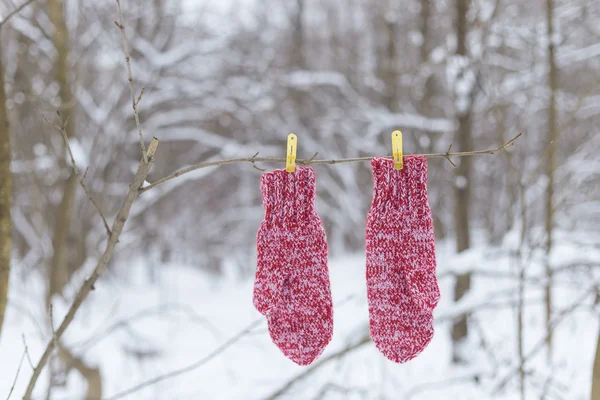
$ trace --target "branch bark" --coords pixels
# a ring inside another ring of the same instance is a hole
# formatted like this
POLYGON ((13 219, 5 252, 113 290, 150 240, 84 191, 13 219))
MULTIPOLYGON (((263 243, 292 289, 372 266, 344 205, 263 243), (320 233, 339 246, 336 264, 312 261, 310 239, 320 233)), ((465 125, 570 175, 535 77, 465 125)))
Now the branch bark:
POLYGON ((23 399, 26 400, 31 400, 32 394, 37 381, 52 352, 73 320, 77 312, 97 281, 107 269, 128 217, 132 206, 139 193, 139 189, 145 180, 154 160, 154 155, 159 142, 157 138, 153 138, 144 157, 140 162, 132 182, 129 187, 129 192, 113 223, 110 236, 105 249, 91 276, 87 278, 77 293, 72 304, 54 336, 48 343, 44 352, 34 370, 23 399), (145 158, 149 162, 144 162, 145 158))

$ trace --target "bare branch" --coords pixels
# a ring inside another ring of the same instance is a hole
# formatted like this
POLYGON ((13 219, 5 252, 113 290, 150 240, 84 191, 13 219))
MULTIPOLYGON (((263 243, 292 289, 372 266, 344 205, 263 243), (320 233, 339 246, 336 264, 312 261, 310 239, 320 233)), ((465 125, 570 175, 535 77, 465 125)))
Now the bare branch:
MULTIPOLYGON (((162 178, 147 186, 141 189, 140 193, 145 192, 170 180, 199 169, 218 166, 248 162, 252 163, 259 162, 286 162, 285 158, 270 157, 256 158, 257 152, 253 157, 229 159, 225 160, 198 163, 180 170, 166 177, 162 178)), ((454 153, 447 152, 443 153, 418 154, 430 158, 442 158, 472 156, 478 155, 493 154, 504 151, 513 145, 523 135, 520 133, 507 142, 500 146, 492 149, 473 151, 454 153)), ((335 159, 315 160, 317 153, 312 158, 305 160, 295 160, 298 165, 337 164, 355 162, 371 161, 373 157, 363 157, 340 159, 335 159)), ((383 158, 392 158, 390 155, 383 158)))
POLYGON ((266 169, 261 168, 257 166, 256 165, 254 161, 258 155, 259 153, 258 151, 257 154, 256 152, 252 158, 252 164, 254 168, 262 172, 266 171, 266 169))
POLYGON ((14 390, 23 362, 26 356, 26 349, 24 349, 24 350, 19 363, 17 369, 13 382, 11 386, 7 397, 6 400, 9 400, 14 390))
POLYGON ((269 400, 275 400, 284 394, 297 382, 306 378, 314 373, 320 368, 329 363, 340 358, 371 341, 369 334, 368 333, 354 343, 350 344, 344 348, 328 356, 323 358, 306 369, 301 373, 287 382, 276 391, 266 398, 269 400))
MULTIPOLYGON (((200 367, 215 357, 223 352, 238 341, 243 337, 251 334, 254 329, 261 324, 264 318, 261 318, 256 320, 236 335, 224 343, 208 355, 200 360, 188 366, 156 377, 110 397, 104 400, 113 400, 124 397, 147 387, 192 371, 200 367)), ((336 309, 343 306, 356 297, 354 294, 350 294, 340 301, 335 304, 336 309)))
POLYGON ((511 370, 494 388, 494 392, 498 392, 504 388, 510 381, 514 375, 518 374, 524 364, 541 350, 545 348, 546 342, 548 338, 562 321, 569 315, 582 305, 586 298, 592 294, 597 292, 597 287, 594 285, 587 290, 575 301, 568 307, 551 320, 549 331, 541 339, 523 358, 516 367, 511 370))
POLYGON ((451 160, 450 155, 451 154, 450 152, 452 148, 453 144, 451 143, 448 148, 447 152, 445 153, 445 157, 450 164, 455 168, 458 166, 451 160))
POLYGON ((30 400, 36 383, 53 350, 73 320, 77 312, 93 287, 96 282, 103 274, 108 267, 130 212, 132 205, 139 193, 139 189, 145 180, 154 160, 154 155, 159 142, 157 138, 153 138, 144 157, 148 162, 143 159, 139 163, 137 171, 129 188, 127 196, 114 221, 110 236, 107 242, 106 247, 91 276, 86 279, 78 291, 66 315, 55 333, 54 337, 49 341, 43 354, 34 370, 23 399, 30 400))
POLYGON ((1 22, 0 20, 0 28, 6 23, 15 15, 17 14, 26 7, 30 4, 37 0, 28 0, 22 4, 14 10, 7 15, 1 22))
POLYGON ((145 91, 145 87, 142 87, 141 91, 135 103, 137 108, 137 106, 141 101, 143 95, 145 91))
POLYGON ((144 162, 147 163, 148 161, 146 157, 146 151, 143 138, 143 135, 138 113, 137 106, 143 95, 144 90, 143 88, 136 102, 136 97, 134 83, 131 66, 129 44, 126 36, 122 13, 121 9, 120 0, 116 0, 118 10, 119 22, 115 21, 115 25, 118 27, 122 34, 123 44, 128 75, 128 80, 131 94, 133 111, 139 137, 144 162))
MULTIPOLYGON (((281 397, 291 389, 298 382, 305 379, 316 372, 317 370, 333 361, 341 358, 361 347, 371 342, 371 339, 367 327, 365 327, 366 333, 355 342, 324 358, 313 364, 298 375, 292 378, 283 385, 276 391, 265 399, 274 400, 281 397)), ((454 320, 460 316, 470 315, 475 309, 480 310, 489 307, 495 307, 495 305, 490 303, 483 303, 481 304, 473 304, 468 307, 459 309, 459 312, 455 313, 451 312, 445 315, 435 317, 437 323, 454 320)), ((579 306, 585 298, 590 295, 589 291, 577 303, 579 306)), ((570 309, 565 310, 561 316, 568 312, 572 311, 573 307, 568 308, 570 309)), ((513 303, 501 305, 506 306, 513 307, 513 303)), ((560 321, 557 319, 557 323, 560 321)))
POLYGON ((463 376, 455 377, 436 382, 428 382, 414 386, 410 390, 405 393, 405 399, 410 400, 416 395, 423 392, 430 390, 438 390, 441 388, 454 385, 458 383, 467 382, 472 382, 476 380, 480 379, 482 374, 478 373, 474 373, 463 376))
POLYGON ((33 363, 30 357, 29 351, 28 350, 28 346, 26 342, 25 336, 26 335, 22 334, 22 340, 24 347, 25 353, 30 366, 33 371, 34 368, 33 363))
POLYGON ((44 121, 50 125, 59 132, 61 133, 69 154, 72 166, 72 167, 80 185, 83 189, 86 195, 96 209, 100 216, 103 222, 106 231, 108 236, 112 235, 107 220, 102 211, 100 207, 91 194, 84 182, 85 177, 87 174, 87 168, 83 176, 80 173, 75 161, 66 130, 66 122, 60 126, 57 124, 52 122, 46 117, 42 114, 44 121))
POLYGON ((190 320, 197 324, 201 325, 215 337, 219 337, 219 330, 206 318, 197 314, 192 307, 187 306, 175 303, 171 303, 145 309, 135 314, 115 322, 111 325, 105 328, 100 332, 81 342, 70 345, 73 348, 86 348, 88 349, 119 329, 128 326, 136 320, 167 313, 171 311, 179 311, 187 315, 190 320))
POLYGON ((104 400, 114 400, 122 398, 147 387, 168 379, 187 373, 200 367, 230 347, 242 338, 247 335, 256 327, 262 323, 264 319, 260 318, 253 322, 244 329, 211 352, 211 353, 199 360, 187 366, 156 377, 141 383, 131 388, 109 397, 104 400))

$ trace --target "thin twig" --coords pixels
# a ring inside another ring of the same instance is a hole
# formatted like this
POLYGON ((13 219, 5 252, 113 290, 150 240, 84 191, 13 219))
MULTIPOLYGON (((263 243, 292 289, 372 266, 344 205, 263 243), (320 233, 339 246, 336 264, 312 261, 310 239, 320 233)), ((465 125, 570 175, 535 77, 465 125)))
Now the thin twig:
POLYGON ((157 307, 153 307, 142 310, 135 314, 115 322, 98 333, 94 334, 89 338, 78 343, 73 344, 71 348, 84 348, 88 349, 119 329, 125 327, 127 327, 136 320, 146 318, 160 314, 167 313, 171 311, 179 311, 188 315, 188 318, 195 323, 202 325, 209 332, 217 338, 221 332, 206 318, 196 314, 192 307, 187 306, 174 303, 169 304, 164 304, 157 307))
POLYGON ((555 317, 551 322, 549 331, 541 339, 523 358, 514 369, 496 384, 493 392, 496 393, 503 389, 510 381, 515 374, 519 373, 525 363, 545 347, 547 339, 564 319, 582 305, 586 298, 590 296, 593 293, 597 291, 597 287, 594 285, 589 288, 574 302, 555 317))
POLYGON ((137 108, 137 106, 141 102, 142 98, 142 97, 145 91, 145 87, 142 87, 141 91, 135 103, 137 108))
MULTIPOLYGON (((336 352, 319 360, 301 373, 290 379, 277 390, 265 398, 269 400, 274 400, 282 396, 286 393, 297 383, 313 374, 318 370, 331 362, 341 358, 354 351, 371 342, 371 340, 367 327, 366 332, 361 338, 359 338, 356 342, 352 343, 336 352)), ((451 312, 445 315, 437 316, 436 319, 436 323, 440 323, 454 320, 459 317, 468 315, 476 310, 480 310, 488 306, 492 306, 493 304, 482 303, 480 304, 473 304, 466 308, 460 308, 460 312, 457 313, 451 312)), ((507 305, 512 307, 512 303, 507 305)))
POLYGON ((107 220, 102 211, 99 205, 95 200, 90 192, 84 182, 85 177, 87 174, 87 167, 83 177, 80 173, 80 171, 77 166, 74 157, 67 134, 66 129, 66 121, 64 124, 60 125, 50 121, 49 119, 42 114, 42 117, 46 123, 50 125, 59 132, 60 132, 67 148, 70 158, 72 167, 79 183, 88 198, 96 209, 100 216, 103 222, 106 231, 108 236, 112 235, 107 220))
POLYGON ((51 329, 53 345, 54 347, 58 347, 58 341, 54 324, 53 315, 53 306, 51 302, 49 305, 49 320, 51 329))
POLYGON ((262 172, 266 171, 266 169, 261 168, 257 166, 256 165, 254 161, 258 155, 259 153, 258 151, 257 154, 256 152, 252 158, 251 157, 253 167, 258 170, 262 172))
POLYGON ((458 166, 451 160, 450 155, 451 154, 450 152, 452 148, 453 144, 451 143, 446 153, 445 152, 445 157, 450 164, 455 168, 458 166))
POLYGON ((27 1, 8 14, 1 22, 0 20, 0 28, 6 23, 15 15, 17 14, 27 6, 37 0, 27 0, 27 1))
POLYGON ((438 390, 443 387, 455 385, 457 383, 468 382, 472 382, 476 380, 481 379, 481 373, 472 373, 464 376, 454 377, 435 382, 427 382, 414 386, 409 390, 408 390, 403 398, 407 400, 411 399, 416 395, 423 392, 427 391, 438 390))
POLYGON ((265 398, 268 400, 275 400, 284 394, 297 382, 306 378, 323 366, 333 361, 342 357, 356 349, 372 341, 368 333, 359 340, 328 356, 323 358, 306 369, 301 373, 287 382, 276 391, 267 397, 265 398))
MULTIPOLYGON (((204 162, 193 165, 180 170, 170 175, 160 179, 145 187, 140 189, 140 193, 145 192, 162 184, 170 180, 199 169, 246 162, 254 163, 257 162, 285 162, 286 158, 271 157, 257 158, 256 155, 252 157, 230 159, 208 162, 204 162)), ((457 157, 493 154, 504 151, 513 145, 522 135, 521 132, 513 138, 499 147, 483 150, 454 153, 446 152, 442 153, 418 154, 429 158, 446 158, 454 165, 449 159, 449 157, 457 157)), ((374 157, 363 157, 340 159, 333 159, 315 160, 313 155, 312 159, 302 160, 296 160, 296 164, 303 165, 332 164, 371 161, 374 157)), ((383 158, 392 158, 390 155, 383 158)))
POLYGON ((34 369, 33 363, 30 357, 29 351, 28 350, 28 346, 26 342, 25 336, 26 335, 22 334, 22 340, 24 347, 25 353, 29 364, 32 370, 34 369))
POLYGON ((200 367, 230 347, 242 338, 250 333, 252 330, 263 322, 264 318, 259 318, 253 322, 244 329, 218 347, 206 356, 199 360, 187 366, 156 377, 148 380, 126 390, 109 397, 104 400, 116 400, 127 396, 144 388, 174 377, 180 375, 187 373, 200 367))
POLYGON ((14 379, 11 386, 7 397, 6 400, 9 400, 14 390, 23 362, 26 356, 26 350, 24 350, 19 363, 17 369, 14 379))
POLYGON ((87 297, 96 282, 103 274, 108 267, 114 253, 115 248, 118 242, 127 220, 133 203, 139 194, 139 189, 145 180, 154 160, 154 155, 159 142, 157 138, 153 138, 149 145, 146 155, 147 163, 142 159, 139 164, 137 171, 129 188, 127 196, 114 221, 110 236, 106 244, 105 249, 94 270, 91 276, 87 278, 79 289, 65 317, 56 331, 53 339, 49 341, 42 356, 34 370, 31 378, 26 390, 23 400, 30 400, 36 383, 54 348, 56 343, 59 342, 65 332, 74 319, 75 315, 87 297))
MULTIPOLYGON (((103 400, 113 400, 124 397, 150 386, 189 372, 200 367, 221 353, 241 339, 243 337, 251 334, 254 329, 265 319, 259 318, 252 323, 233 337, 214 350, 208 355, 188 366, 167 373, 146 381, 131 388, 115 395, 103 400)), ((334 305, 337 309, 341 307, 357 296, 354 294, 350 294, 334 305)))
POLYGON ((122 36, 128 75, 128 80, 131 94, 133 111, 139 137, 144 162, 147 163, 146 151, 144 143, 142 130, 138 113, 137 106, 142 97, 144 90, 143 88, 136 102, 136 97, 134 83, 131 66, 129 44, 126 36, 124 23, 121 9, 120 0, 116 0, 118 10, 119 22, 115 21, 114 22, 121 32, 122 36))

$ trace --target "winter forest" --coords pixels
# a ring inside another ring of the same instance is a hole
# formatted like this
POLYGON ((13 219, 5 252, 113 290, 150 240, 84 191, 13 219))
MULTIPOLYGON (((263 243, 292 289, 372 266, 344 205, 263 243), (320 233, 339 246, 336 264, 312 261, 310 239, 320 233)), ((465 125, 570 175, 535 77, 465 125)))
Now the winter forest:
POLYGON ((465 400, 600 400, 600 1, 587 0, 0 0, 0 399, 97 400, 135 399, 186 400, 290 399, 465 400), (392 156, 391 132, 402 130, 404 154, 428 154, 428 201, 432 211, 440 302, 433 312, 435 335, 423 352, 406 363, 394 363, 382 355, 371 339, 365 268, 365 223, 374 195, 370 158, 392 156), (298 136, 297 163, 310 165, 316 173, 316 208, 325 228, 333 310, 333 337, 321 355, 307 367, 294 364, 272 341, 266 318, 252 305, 257 256, 257 232, 265 214, 261 194, 261 174, 286 167, 286 137, 291 131, 298 136))

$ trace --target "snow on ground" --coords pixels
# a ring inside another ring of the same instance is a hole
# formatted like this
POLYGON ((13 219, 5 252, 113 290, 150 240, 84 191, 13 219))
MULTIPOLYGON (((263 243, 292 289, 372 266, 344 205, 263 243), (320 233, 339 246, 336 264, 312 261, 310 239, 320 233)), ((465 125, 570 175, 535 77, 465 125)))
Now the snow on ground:
MULTIPOLYGON (((129 399, 263 399, 277 391, 289 380, 308 370, 291 363, 271 342, 263 318, 252 306, 252 281, 227 278, 219 281, 189 266, 172 265, 152 269, 150 264, 140 261, 130 267, 128 279, 109 275, 99 283, 65 335, 65 341, 75 354, 83 356, 88 364, 102 367, 104 397, 108 399, 151 378, 209 359, 197 368, 123 397, 129 399), (213 358, 212 352, 246 329, 246 333, 213 358), (150 269, 157 270, 151 280, 150 269)), ((510 235, 501 248, 479 247, 460 255, 453 254, 448 243, 438 243, 438 273, 443 298, 436 311, 436 335, 426 350, 414 360, 398 366, 380 355, 370 342, 327 364, 290 388, 282 398, 293 399, 488 399, 518 399, 515 294, 519 284, 514 278, 518 272, 518 264, 513 254, 517 241, 510 235), (472 361, 469 365, 451 365, 450 317, 466 310, 472 310, 470 342, 462 344, 464 355, 472 361), (465 270, 476 270, 471 292, 461 303, 453 304, 453 274, 465 270)), ((565 318, 561 318, 554 336, 554 368, 549 368, 544 351, 534 352, 526 367, 528 400, 538 398, 544 389, 551 398, 583 400, 588 398, 598 327, 593 308, 594 293, 590 291, 592 279, 562 271, 555 275, 556 315, 576 304, 583 303, 565 318)), ((41 278, 13 279, 6 323, 0 345, 0 398, 6 398, 23 352, 23 336, 33 362, 37 362, 49 337, 48 323, 43 319, 41 278)), ((330 260, 330 268, 335 320, 333 339, 318 361, 358 342, 368 333, 368 315, 364 276, 364 254, 330 260)), ((540 254, 531 251, 526 271, 528 278, 525 296, 525 355, 534 351, 544 339, 543 272, 540 254)), ((564 235, 553 256, 557 268, 576 262, 598 263, 600 250, 564 235)), ((76 372, 71 372, 64 387, 54 390, 53 399, 81 399, 86 385, 76 372)), ((12 397, 20 399, 31 373, 29 363, 25 360, 12 397)), ((68 306, 66 301, 56 300, 54 307, 55 326, 59 324, 68 306)), ((49 377, 44 374, 38 382, 37 399, 44 394, 49 377)))

